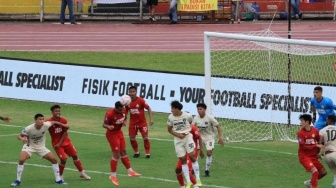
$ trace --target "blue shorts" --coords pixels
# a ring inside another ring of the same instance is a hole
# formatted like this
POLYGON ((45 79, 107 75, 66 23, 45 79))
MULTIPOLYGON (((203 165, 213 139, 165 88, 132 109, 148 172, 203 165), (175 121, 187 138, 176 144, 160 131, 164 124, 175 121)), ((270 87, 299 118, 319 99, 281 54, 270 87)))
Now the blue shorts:
POLYGON ((319 118, 316 122, 315 121, 314 127, 320 131, 322 129, 326 126, 326 121, 323 120, 319 118))

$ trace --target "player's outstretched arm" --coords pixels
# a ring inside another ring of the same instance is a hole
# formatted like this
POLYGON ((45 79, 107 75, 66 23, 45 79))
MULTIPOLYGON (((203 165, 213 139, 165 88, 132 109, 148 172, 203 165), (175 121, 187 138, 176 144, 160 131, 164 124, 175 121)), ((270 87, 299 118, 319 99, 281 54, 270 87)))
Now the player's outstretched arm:
POLYGON ((10 122, 12 120, 8 117, 4 117, 0 116, 0 119, 6 122, 10 122))

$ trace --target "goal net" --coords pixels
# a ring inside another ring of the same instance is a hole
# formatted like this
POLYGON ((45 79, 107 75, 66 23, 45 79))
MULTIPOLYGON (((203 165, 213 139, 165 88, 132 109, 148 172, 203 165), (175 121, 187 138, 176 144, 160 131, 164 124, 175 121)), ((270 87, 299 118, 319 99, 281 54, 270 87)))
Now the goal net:
POLYGON ((336 101, 336 69, 334 71, 336 43, 304 40, 284 39, 269 30, 237 34, 205 32, 204 39, 206 94, 206 102, 209 106, 208 111, 219 120, 224 132, 224 137, 228 141, 235 142, 272 140, 276 139, 296 141, 296 134, 299 129, 299 115, 303 113, 311 114, 310 101, 313 96, 313 89, 317 86, 322 86, 324 95, 336 101))

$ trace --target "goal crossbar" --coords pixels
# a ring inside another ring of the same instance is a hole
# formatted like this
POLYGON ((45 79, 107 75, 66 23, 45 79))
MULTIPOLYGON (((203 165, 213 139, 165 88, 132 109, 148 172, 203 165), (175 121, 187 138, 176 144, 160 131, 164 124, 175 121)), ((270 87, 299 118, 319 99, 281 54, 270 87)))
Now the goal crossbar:
MULTIPOLYGON (((240 40, 244 40, 260 42, 266 42, 284 44, 304 45, 309 46, 317 46, 332 47, 336 48, 336 42, 316 41, 301 39, 288 39, 272 37, 252 36, 245 35, 241 34, 225 33, 211 32, 204 32, 204 38, 212 37, 225 38, 240 40)), ((204 42, 207 42, 205 38, 204 42)))

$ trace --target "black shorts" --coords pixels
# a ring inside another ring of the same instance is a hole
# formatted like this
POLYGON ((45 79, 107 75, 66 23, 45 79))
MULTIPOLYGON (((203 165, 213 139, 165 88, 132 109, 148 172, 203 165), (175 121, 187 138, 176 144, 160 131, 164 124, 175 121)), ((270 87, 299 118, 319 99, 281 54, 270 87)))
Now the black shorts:
POLYGON ((157 6, 158 4, 158 0, 147 0, 147 6, 157 6))

